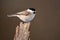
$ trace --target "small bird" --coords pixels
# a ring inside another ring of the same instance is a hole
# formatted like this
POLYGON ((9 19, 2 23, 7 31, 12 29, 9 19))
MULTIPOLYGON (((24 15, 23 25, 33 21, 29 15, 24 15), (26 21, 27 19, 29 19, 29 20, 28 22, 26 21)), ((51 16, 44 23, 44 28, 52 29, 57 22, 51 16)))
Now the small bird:
POLYGON ((33 8, 29 8, 26 10, 21 12, 15 13, 17 14, 7 15, 9 17, 17 17, 24 22, 29 22, 33 20, 36 14, 36 10, 33 8))

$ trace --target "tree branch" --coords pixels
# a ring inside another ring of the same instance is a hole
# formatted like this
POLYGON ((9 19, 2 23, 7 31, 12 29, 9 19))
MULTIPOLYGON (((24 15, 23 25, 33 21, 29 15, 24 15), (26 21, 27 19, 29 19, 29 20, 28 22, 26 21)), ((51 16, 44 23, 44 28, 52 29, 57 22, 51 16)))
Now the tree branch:
POLYGON ((29 30, 30 26, 30 22, 26 23, 20 22, 20 25, 16 27, 16 32, 14 38, 14 40, 28 40, 29 39, 30 40, 29 36, 30 34, 29 30))

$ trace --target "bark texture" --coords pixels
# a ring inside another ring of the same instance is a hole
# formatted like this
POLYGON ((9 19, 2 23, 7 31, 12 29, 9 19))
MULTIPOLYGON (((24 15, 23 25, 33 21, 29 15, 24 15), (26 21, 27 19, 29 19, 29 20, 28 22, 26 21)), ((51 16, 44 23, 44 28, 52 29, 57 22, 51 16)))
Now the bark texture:
POLYGON ((30 37, 30 31, 29 30, 30 26, 30 22, 26 23, 20 22, 20 25, 16 27, 16 32, 14 38, 14 40, 30 40, 29 35, 30 37))

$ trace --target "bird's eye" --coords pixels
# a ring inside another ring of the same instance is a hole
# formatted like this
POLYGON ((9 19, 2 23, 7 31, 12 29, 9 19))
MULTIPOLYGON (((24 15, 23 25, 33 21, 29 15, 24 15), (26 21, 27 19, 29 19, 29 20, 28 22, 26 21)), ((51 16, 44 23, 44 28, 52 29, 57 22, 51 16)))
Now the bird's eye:
POLYGON ((35 14, 37 12, 32 12, 35 14))

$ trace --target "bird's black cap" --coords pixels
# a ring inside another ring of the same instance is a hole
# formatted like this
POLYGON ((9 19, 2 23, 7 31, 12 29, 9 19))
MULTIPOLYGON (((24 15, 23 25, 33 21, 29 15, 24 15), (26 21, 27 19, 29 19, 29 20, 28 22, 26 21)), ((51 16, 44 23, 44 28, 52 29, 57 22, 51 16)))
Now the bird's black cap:
POLYGON ((35 8, 29 8, 30 10, 35 11, 36 11, 35 8))

